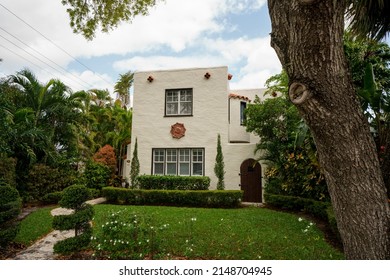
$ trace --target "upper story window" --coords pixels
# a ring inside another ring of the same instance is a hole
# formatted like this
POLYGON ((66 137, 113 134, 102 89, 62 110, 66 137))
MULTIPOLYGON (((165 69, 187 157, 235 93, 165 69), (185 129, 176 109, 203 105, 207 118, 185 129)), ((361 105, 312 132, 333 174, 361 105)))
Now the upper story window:
POLYGON ((193 89, 170 89, 166 90, 165 97, 165 116, 191 116, 193 108, 193 89))

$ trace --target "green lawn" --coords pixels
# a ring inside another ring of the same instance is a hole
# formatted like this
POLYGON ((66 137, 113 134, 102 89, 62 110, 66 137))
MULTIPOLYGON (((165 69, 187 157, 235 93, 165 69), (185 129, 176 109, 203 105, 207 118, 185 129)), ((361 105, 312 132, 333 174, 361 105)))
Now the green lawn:
POLYGON ((108 218, 113 212, 122 211, 122 215, 132 216, 134 214, 141 216, 148 222, 150 227, 157 228, 163 227, 165 230, 157 231, 154 238, 158 243, 160 253, 157 258, 168 259, 173 258, 206 259, 270 259, 274 260, 291 259, 343 259, 344 255, 324 241, 324 234, 308 221, 291 214, 274 211, 262 208, 218 209, 189 208, 167 207, 137 206, 96 205, 95 210, 94 226, 95 236, 99 236, 102 225, 107 224, 108 218))
POLYGON ((30 214, 24 219, 22 221, 20 225, 20 229, 15 239, 15 242, 28 246, 33 243, 41 237, 49 233, 52 229, 52 217, 50 212, 54 207, 46 207, 37 210, 30 214))
MULTIPOLYGON (((102 204, 94 206, 95 214, 93 223, 94 235, 102 238, 102 226, 107 224, 112 214, 120 211, 122 221, 135 215, 142 218, 144 228, 164 229, 162 230, 155 230, 150 241, 150 236, 136 242, 153 242, 158 245, 158 253, 152 256, 158 259, 245 259, 249 260, 256 259, 288 260, 293 259, 344 259, 343 254, 326 242, 323 233, 309 221, 300 218, 295 215, 262 208, 216 209, 168 207, 140 206, 123 206, 102 204)), ((15 241, 28 246, 36 240, 50 232, 52 219, 50 212, 53 207, 40 209, 27 216, 21 223, 21 227, 15 241)))

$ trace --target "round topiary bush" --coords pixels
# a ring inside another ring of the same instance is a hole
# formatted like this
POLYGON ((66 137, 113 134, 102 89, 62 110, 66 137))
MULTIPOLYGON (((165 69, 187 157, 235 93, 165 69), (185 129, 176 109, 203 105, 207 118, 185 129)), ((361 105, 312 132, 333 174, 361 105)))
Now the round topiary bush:
POLYGON ((65 189, 64 189, 62 197, 59 203, 60 206, 66 208, 73 209, 78 210, 76 209, 82 208, 83 204, 89 199, 91 194, 88 188, 87 188, 83 185, 73 185, 69 187, 65 189))
POLYGON ((4 185, 0 185, 0 248, 6 247, 14 238, 17 233, 18 229, 18 225, 15 220, 19 214, 21 210, 21 200, 18 192, 15 188, 6 184, 4 185))

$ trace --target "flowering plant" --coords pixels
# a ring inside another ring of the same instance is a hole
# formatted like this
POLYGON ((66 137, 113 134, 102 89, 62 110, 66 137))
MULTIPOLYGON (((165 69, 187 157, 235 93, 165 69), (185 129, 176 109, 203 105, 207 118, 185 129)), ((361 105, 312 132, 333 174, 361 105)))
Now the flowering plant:
POLYGON ((142 259, 153 258, 157 253, 161 253, 160 248, 159 232, 169 227, 169 225, 165 224, 159 227, 151 226, 150 225, 148 217, 135 213, 128 213, 124 210, 113 212, 108 215, 98 231, 92 237, 92 246, 95 252, 94 255, 97 259, 142 259))

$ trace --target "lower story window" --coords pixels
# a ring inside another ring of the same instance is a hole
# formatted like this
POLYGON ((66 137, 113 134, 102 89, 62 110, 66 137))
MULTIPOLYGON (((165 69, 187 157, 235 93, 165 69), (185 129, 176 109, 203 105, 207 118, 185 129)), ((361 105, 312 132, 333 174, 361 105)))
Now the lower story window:
POLYGON ((153 155, 152 174, 157 175, 170 175, 193 176, 204 176, 204 148, 183 148, 171 149, 173 148, 165 149, 153 149, 153 155))

